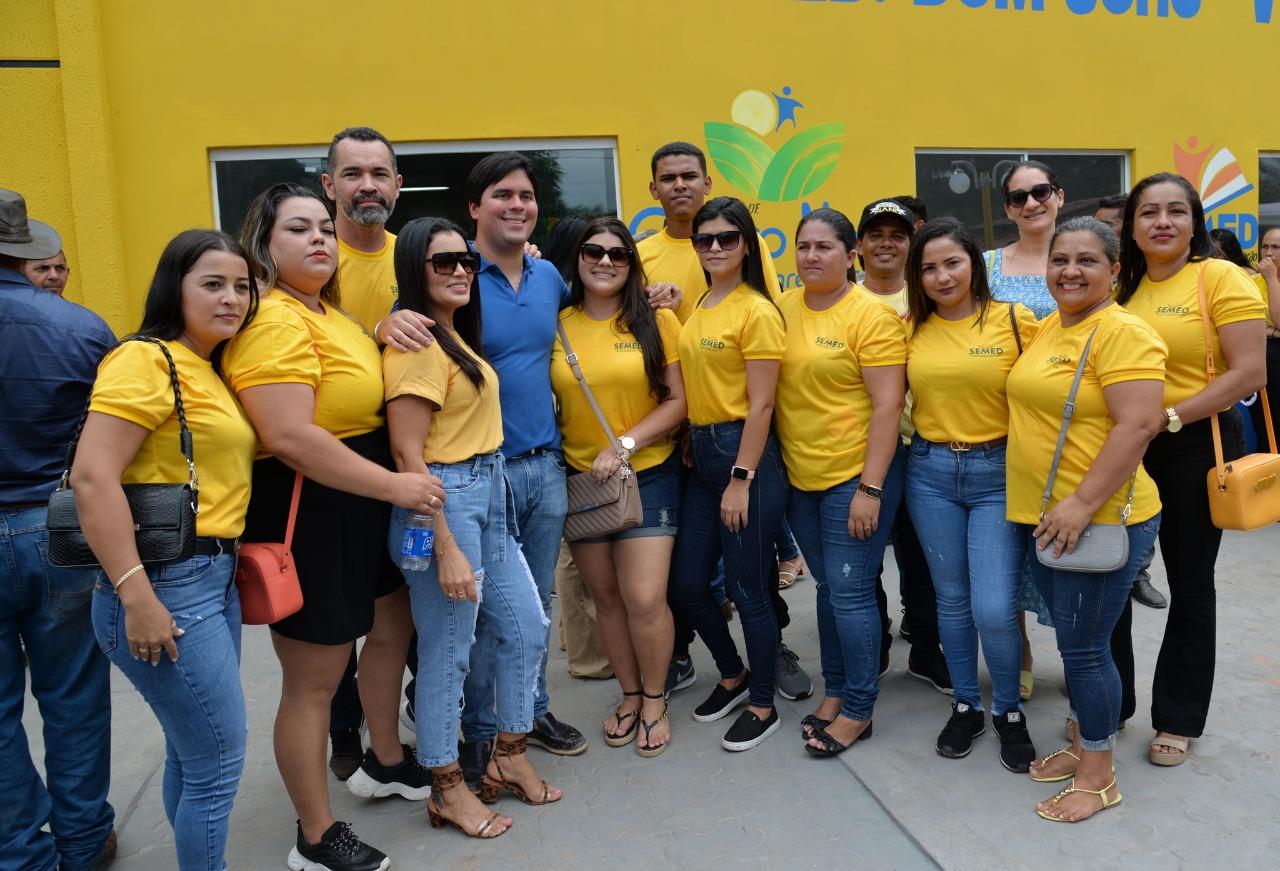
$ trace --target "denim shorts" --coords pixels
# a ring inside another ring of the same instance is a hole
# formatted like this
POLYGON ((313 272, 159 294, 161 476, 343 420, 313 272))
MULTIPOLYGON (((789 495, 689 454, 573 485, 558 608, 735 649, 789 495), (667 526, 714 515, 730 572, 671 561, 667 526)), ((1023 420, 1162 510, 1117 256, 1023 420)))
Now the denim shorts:
MULTIPOLYGON (((678 513, 680 497, 679 450, 673 450, 666 460, 658 465, 636 473, 643 512, 640 526, 604 536, 580 539, 577 543, 599 543, 617 541, 631 538, 676 536, 678 528, 678 513)), ((567 472, 570 476, 581 473, 571 469, 567 472)))

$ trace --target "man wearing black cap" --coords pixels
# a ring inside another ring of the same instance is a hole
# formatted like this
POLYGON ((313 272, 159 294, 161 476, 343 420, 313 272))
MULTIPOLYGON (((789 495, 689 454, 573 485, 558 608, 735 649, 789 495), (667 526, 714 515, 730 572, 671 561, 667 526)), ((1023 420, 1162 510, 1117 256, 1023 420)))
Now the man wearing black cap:
POLYGON ((25 261, 51 258, 63 248, 58 234, 48 225, 29 219, 22 196, 0 188, 0 372, 5 373, 0 399, 0 696, 0 844, 5 845, 0 865, 37 871, 92 869, 115 853, 114 812, 108 802, 110 734, 109 663, 97 647, 90 621, 90 601, 96 572, 56 568, 47 562, 46 504, 63 471, 64 451, 76 428, 102 357, 116 342, 103 319, 57 294, 37 289, 20 271, 25 261), (46 785, 32 762, 21 718, 26 676, 19 644, 25 647, 31 673, 31 688, 44 720, 46 785))
MULTIPOLYGON (((895 519, 891 539, 900 577, 900 588, 904 609, 899 633, 911 643, 907 672, 949 695, 952 686, 938 636, 936 596, 929 570, 914 527, 903 503, 895 519)), ((905 266, 908 251, 915 228, 915 215, 893 198, 871 202, 863 211, 857 229, 859 258, 865 274, 859 288, 891 308, 902 318, 907 314, 905 266)), ((882 583, 877 592, 884 634, 882 641, 882 671, 887 668, 889 643, 892 637, 882 583)), ((909 391, 900 429, 904 443, 908 443, 914 431, 911 421, 911 399, 909 391)), ((896 462, 905 462, 905 449, 900 447, 896 462)))

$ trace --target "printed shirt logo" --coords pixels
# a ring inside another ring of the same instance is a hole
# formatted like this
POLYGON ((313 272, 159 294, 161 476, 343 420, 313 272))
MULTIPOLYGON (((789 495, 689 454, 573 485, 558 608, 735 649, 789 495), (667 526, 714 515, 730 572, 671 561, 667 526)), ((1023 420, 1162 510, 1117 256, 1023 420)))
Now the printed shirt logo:
POLYGON ((814 339, 815 345, 826 348, 837 350, 843 350, 847 345, 841 340, 819 336, 814 339))
POLYGON ((1069 357, 1060 355, 1051 355, 1046 360, 1047 363, 1052 365, 1069 364, 1067 365, 1073 364, 1074 361, 1069 357))
POLYGON ((725 342, 720 340, 706 337, 702 337, 699 342, 699 347, 703 349, 712 350, 722 350, 726 347, 725 342))
POLYGON ((997 357, 1005 354, 1005 349, 997 346, 989 346, 985 347, 971 347, 968 349, 970 357, 997 357))
POLYGON ((782 94, 767 94, 758 90, 745 90, 734 99, 731 109, 732 123, 706 121, 704 128, 708 152, 717 169, 731 185, 764 202, 786 202, 799 199, 815 191, 834 172, 843 148, 845 130, 843 122, 827 122, 795 133, 775 150, 764 137, 777 133, 788 120, 798 130, 797 111, 806 107, 792 96, 791 87, 782 87, 782 94))
POLYGON ((1188 306, 1168 305, 1158 306, 1155 310, 1155 314, 1163 316, 1173 316, 1189 314, 1191 310, 1188 306))
POLYGON ((641 351, 642 349, 640 343, 636 341, 619 341, 614 343, 613 348, 616 351, 641 351))

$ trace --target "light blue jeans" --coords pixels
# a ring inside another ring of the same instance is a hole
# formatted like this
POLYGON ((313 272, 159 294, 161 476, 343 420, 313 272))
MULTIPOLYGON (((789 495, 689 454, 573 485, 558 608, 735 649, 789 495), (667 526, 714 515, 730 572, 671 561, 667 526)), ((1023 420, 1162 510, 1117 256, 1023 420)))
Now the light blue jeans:
POLYGON ((184 871, 219 871, 223 869, 230 814, 244 764, 247 730, 246 712, 239 670, 241 642, 240 602, 233 580, 236 558, 233 554, 199 557, 147 569, 156 596, 184 632, 177 640, 179 656, 176 664, 163 652, 158 667, 132 657, 125 629, 125 609, 108 581, 101 573, 94 589, 92 612, 94 633, 103 651, 131 682, 155 713, 165 735, 166 756, 162 792, 165 813, 174 831, 178 867, 184 871))
MULTIPOLYGON (((405 571, 418 640, 418 668, 415 691, 415 707, 418 762, 434 769, 456 761, 459 716, 466 686, 470 690, 476 663, 484 658, 494 695, 487 707, 498 731, 526 734, 533 726, 535 693, 545 657, 549 621, 539 601, 538 591, 510 530, 511 509, 501 453, 494 452, 454 464, 430 464, 429 471, 441 479, 446 493, 445 515, 454 542, 472 565, 479 602, 447 599, 441 591, 436 560, 425 572, 405 571), (478 658, 481 635, 478 626, 486 626, 493 646, 478 658)), ((409 510, 394 509, 388 539, 393 558, 397 559, 409 510)))
POLYGON ((841 715, 854 720, 870 720, 877 697, 881 639, 881 623, 876 598, 879 571, 902 497, 904 472, 900 452, 885 477, 877 529, 870 539, 854 539, 849 532, 849 508, 860 481, 860 476, 823 491, 805 491, 792 488, 788 516, 800 550, 815 581, 822 672, 827 698, 842 698, 841 715))
POLYGON ((0 835, 0 867, 37 871, 92 871, 112 828, 115 813, 107 800, 110 771, 110 665, 94 641, 90 618, 91 593, 96 571, 59 568, 48 564, 47 508, 0 509, 0 835), (23 719, 27 667, 21 655, 25 645, 33 694, 43 719, 46 783, 42 781, 32 761, 23 719))
POLYGON ((909 448, 906 493, 908 510, 919 535, 937 594, 939 635, 957 701, 982 709, 977 660, 979 639, 992 681, 992 710, 997 715, 1021 708, 1019 685, 1022 645, 1015 598, 1026 552, 1026 539, 1006 517, 1005 445, 955 452, 945 444, 929 442, 916 435, 909 448))
MULTIPOLYGON (((1083 750, 1098 752, 1114 748, 1123 701, 1121 681, 1111 650, 1110 638, 1129 598, 1138 571, 1152 553, 1161 522, 1161 514, 1128 527, 1129 559, 1122 568, 1110 573, 1086 573, 1057 570, 1043 565, 1033 554, 1030 563, 1031 575, 1053 616, 1058 647, 1062 657, 1071 707, 1069 718, 1077 722, 1083 750)), ((1035 546, 1031 533, 1035 527, 1020 524, 1020 534, 1029 547, 1035 546)))
MULTIPOLYGON (((516 541, 535 583, 544 615, 550 615, 555 572, 567 509, 565 467, 560 452, 550 452, 506 460, 506 484, 514 514, 512 525, 516 541)), ((491 740, 498 729, 495 713, 495 651, 502 637, 482 610, 478 621, 469 677, 466 682, 462 729, 463 737, 469 741, 491 740)), ((546 656, 538 664, 533 719, 539 719, 547 713, 549 703, 546 685, 546 656)), ((550 625, 548 621, 543 640, 544 649, 550 642, 550 625)))

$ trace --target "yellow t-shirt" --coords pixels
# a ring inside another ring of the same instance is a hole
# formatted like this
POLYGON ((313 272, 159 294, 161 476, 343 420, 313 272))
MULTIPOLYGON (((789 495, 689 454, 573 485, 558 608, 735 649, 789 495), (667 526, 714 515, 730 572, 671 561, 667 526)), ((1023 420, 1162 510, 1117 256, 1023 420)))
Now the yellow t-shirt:
POLYGON ((1007 376, 1020 355, 1009 315, 1012 306, 1024 349, 1038 330, 1034 314, 1021 304, 992 301, 980 329, 977 315, 961 321, 945 320, 933 312, 907 342, 907 373, 914 397, 913 424, 923 438, 933 442, 958 441, 980 443, 1008 435, 1007 376))
MULTIPOLYGON (((193 455, 200 486, 196 534, 205 537, 236 538, 243 532, 251 485, 252 467, 258 439, 243 409, 211 365, 180 342, 165 341, 177 370, 186 421, 192 436, 193 455)), ((102 360, 93 389, 90 409, 137 424, 150 431, 122 476, 122 483, 186 483, 190 475, 180 445, 180 431, 168 364, 160 348, 146 341, 125 341, 102 360)))
MULTIPOLYGON (((1121 382, 1143 380, 1163 381, 1167 347, 1153 329, 1136 315, 1117 305, 1110 305, 1070 328, 1063 328, 1057 311, 1045 318, 1008 377, 1009 439, 1006 457, 1007 515, 1010 521, 1033 524, 1039 521, 1042 495, 1057 442, 1065 404, 1084 345, 1096 324, 1097 329, 1077 394, 1075 412, 1070 423, 1050 506, 1076 491, 1113 426, 1105 400, 1104 388, 1121 382)), ((1130 523, 1146 521, 1159 512, 1161 505, 1154 482, 1139 464, 1130 523)), ((1127 479, 1092 518, 1094 522, 1117 524, 1130 486, 1127 479)))
POLYGON ((1266 279, 1261 273, 1257 273, 1250 276, 1259 291, 1260 296, 1264 306, 1266 322, 1268 327, 1274 329, 1275 325, 1270 312, 1269 303, 1269 290, 1266 279))
POLYGON ((750 286, 742 284, 711 309, 698 305, 680 332, 679 357, 685 382, 689 419, 695 426, 745 419, 749 411, 745 362, 749 360, 780 360, 783 355, 785 332, 783 319, 775 305, 750 286))
MULTIPOLYGON (((689 239, 677 239, 670 236, 665 227, 657 233, 639 242, 637 246, 647 283, 673 283, 681 289, 682 299, 678 314, 681 323, 687 323, 699 299, 708 291, 707 280, 700 261, 689 239)), ((766 286, 776 301, 781 295, 781 289, 775 266, 764 239, 758 235, 764 270, 766 286)))
POLYGON ((860 282, 854 286, 863 292, 871 298, 880 302, 892 309, 901 317, 906 317, 908 313, 907 290, 905 283, 901 289, 895 293, 886 295, 874 292, 860 282))
MULTIPOLYGON (((424 398, 435 406, 424 445, 423 458, 426 463, 458 463, 480 454, 492 453, 502 445, 503 435, 497 375, 487 362, 479 360, 485 385, 480 391, 436 342, 417 352, 402 353, 390 348, 383 350, 386 401, 408 395, 424 398)), ((475 356, 459 337, 458 341, 470 353, 475 356)))
MULTIPOLYGON (((620 332, 616 316, 606 321, 593 321, 578 307, 562 310, 560 318, 585 378, 615 434, 619 436, 649 415, 659 404, 650 389, 640 345, 633 334, 620 332)), ((580 471, 589 471, 594 460, 607 443, 607 438, 566 360, 563 344, 557 334, 551 357, 551 383, 558 402, 563 451, 567 463, 580 471)), ((678 361, 681 326, 678 317, 671 310, 659 309, 656 313, 665 366, 678 361)), ((636 472, 659 465, 672 453, 673 444, 670 434, 636 451, 630 463, 636 472)))
POLYGON ((303 383, 315 389, 314 423, 340 439, 369 432, 384 425, 382 365, 378 347, 360 325, 335 307, 326 304, 324 313, 314 312, 289 295, 273 287, 263 298, 254 322, 229 343, 222 364, 224 376, 237 394, 250 387, 283 383, 303 383))
POLYGON ((829 310, 818 312, 806 307, 802 290, 785 294, 779 304, 788 324, 775 404, 775 420, 781 448, 792 486, 808 491, 825 490, 861 474, 865 460, 867 430, 873 407, 861 373, 865 367, 902 365, 907 360, 903 323, 889 308, 858 292, 849 292, 829 310))
MULTIPOLYGON (((1198 298, 1199 273, 1204 272, 1206 297, 1210 308, 1210 320, 1215 327, 1265 317, 1265 306, 1259 298, 1257 291, 1240 268, 1227 261, 1211 259, 1188 264, 1171 278, 1158 283, 1145 276, 1125 307, 1153 327, 1169 349, 1164 400, 1165 406, 1172 406, 1200 392, 1207 384, 1204 330, 1198 298)), ((1228 367, 1215 329, 1210 331, 1216 371, 1220 376, 1228 367)))
POLYGON ((351 247, 339 239, 339 260, 338 264, 339 284, 342 305, 371 335, 376 324, 390 313, 399 293, 394 267, 395 236, 387 231, 383 248, 377 253, 367 253, 351 247))

